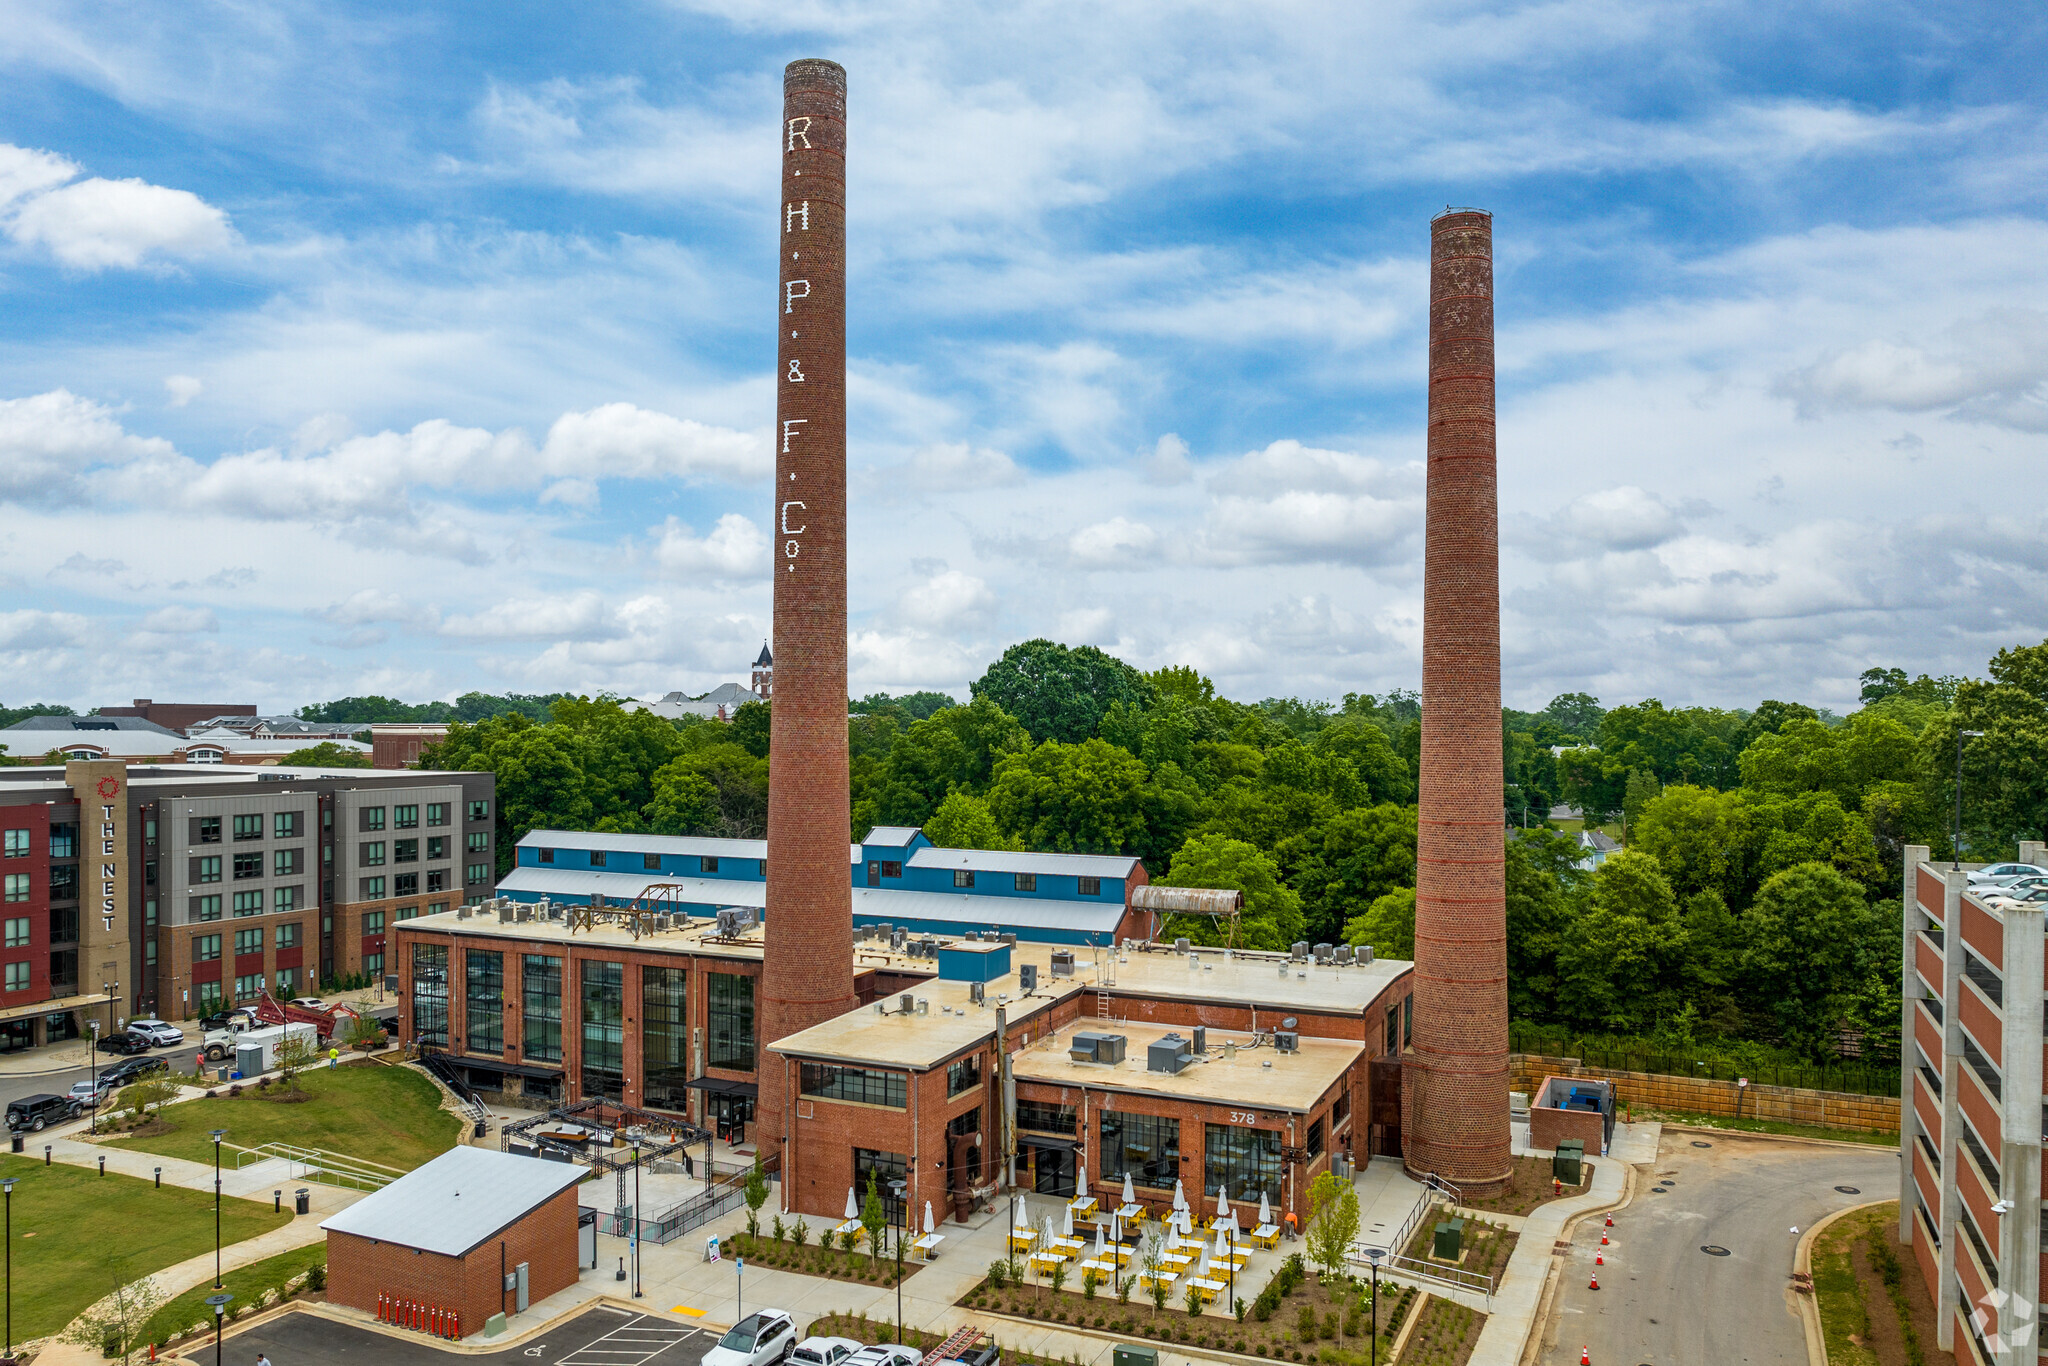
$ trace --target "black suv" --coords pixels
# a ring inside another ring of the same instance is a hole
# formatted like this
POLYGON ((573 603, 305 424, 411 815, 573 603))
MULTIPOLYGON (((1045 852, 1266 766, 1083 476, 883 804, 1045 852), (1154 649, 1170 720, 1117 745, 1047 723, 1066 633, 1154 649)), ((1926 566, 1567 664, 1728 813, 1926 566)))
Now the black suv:
POLYGON ((61 1123, 80 1114, 80 1105, 67 1097, 45 1093, 20 1098, 8 1103, 4 1122, 9 1131, 31 1130, 40 1131, 50 1124, 61 1123))
POLYGON ((105 1068, 99 1074, 100 1081, 115 1087, 125 1086, 148 1075, 169 1070, 168 1062, 162 1057, 137 1056, 105 1068))
POLYGON ((145 1053, 153 1046, 149 1040, 140 1035, 123 1031, 111 1035, 98 1041, 97 1047, 100 1052, 118 1056, 130 1056, 145 1053))

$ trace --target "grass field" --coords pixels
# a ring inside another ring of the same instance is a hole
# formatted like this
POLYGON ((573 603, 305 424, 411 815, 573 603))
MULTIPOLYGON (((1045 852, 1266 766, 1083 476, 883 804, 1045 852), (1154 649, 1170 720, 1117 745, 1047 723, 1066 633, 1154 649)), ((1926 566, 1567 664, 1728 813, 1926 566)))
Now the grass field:
MULTIPOLYGON (((16 1343, 55 1332, 116 1287, 213 1248, 214 1216, 212 1193, 167 1186, 160 1189, 141 1179, 98 1174, 92 1169, 58 1164, 47 1167, 35 1159, 0 1154, 0 1176, 18 1179, 12 1197, 13 1324, 16 1343)), ((222 1206, 222 1242, 233 1243, 289 1222, 291 1217, 253 1202, 229 1198, 222 1206)))
POLYGON ((1641 1122, 1652 1120, 1694 1127, 1846 1142, 1896 1149, 1899 1143, 1898 1134, 1834 1128, 1770 1120, 1738 1119, 1681 1112, 1637 1108, 1633 1110, 1634 1121, 1641 1122))
MULTIPOLYGON (((282 1285, 317 1264, 325 1266, 326 1248, 322 1240, 227 1273, 223 1278, 225 1292, 236 1296, 229 1308, 238 1310, 259 1301, 265 1291, 282 1285)), ((138 1340, 142 1342, 162 1344, 170 1336, 200 1323, 211 1323, 211 1312, 204 1300, 215 1291, 210 1282, 179 1295, 156 1314, 138 1340)))
POLYGON ((234 1098, 225 1094, 166 1107, 162 1118, 173 1127, 169 1133, 109 1141, 112 1145, 209 1163, 213 1160, 210 1130, 226 1129, 226 1142, 251 1149, 272 1142, 326 1150, 409 1171, 453 1146, 461 1128, 460 1118, 440 1109, 440 1093, 429 1080, 410 1068, 360 1064, 336 1069, 316 1068, 301 1074, 301 1086, 311 1099, 296 1103, 280 1102, 251 1086, 234 1098))

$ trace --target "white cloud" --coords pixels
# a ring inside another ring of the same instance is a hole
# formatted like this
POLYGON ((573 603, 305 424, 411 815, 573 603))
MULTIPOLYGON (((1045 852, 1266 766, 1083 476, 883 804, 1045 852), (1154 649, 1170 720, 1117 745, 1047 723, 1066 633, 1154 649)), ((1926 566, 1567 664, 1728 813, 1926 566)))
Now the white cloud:
POLYGON ((687 579, 742 580, 767 578, 771 550, 766 535, 757 524, 738 512, 722 515, 708 536, 698 538, 690 527, 672 516, 658 529, 659 540, 655 549, 656 562, 664 576, 687 579))
POLYGON ((153 438, 137 438, 126 433, 110 408, 60 389, 22 399, 0 399, 0 500, 57 503, 76 500, 84 495, 87 472, 94 466, 124 467, 135 462, 168 459, 176 453, 169 442, 153 438))
POLYGON ((863 483, 877 489, 897 487, 919 495, 991 488, 1015 484, 1024 476, 1010 456, 999 450, 962 443, 941 443, 921 447, 901 464, 875 468, 868 472, 863 483))
POLYGON ((0 221, 16 243, 45 246, 60 262, 79 269, 136 268, 151 256, 193 260, 224 252, 238 240, 224 212, 188 191, 151 184, 138 178, 112 180, 96 177, 70 183, 81 168, 53 154, 0 143, 0 221))
POLYGON ((949 569, 931 576, 907 589, 899 598, 899 608, 904 618, 919 626, 933 631, 955 629, 984 620, 995 607, 996 599, 984 579, 956 570, 949 569))
POLYGON ((594 589, 561 595, 504 600, 475 615, 448 617, 442 624, 441 633, 449 637, 500 640, 600 641, 614 638, 622 633, 618 618, 594 589))
POLYGON ((762 435, 720 428, 615 401, 585 412, 564 414, 551 427, 539 461, 546 474, 572 478, 673 479, 691 483, 707 479, 739 484, 769 477, 773 472, 773 454, 762 435))
POLYGON ((192 605, 168 605, 150 613, 142 620, 139 630, 160 634, 216 633, 221 629, 218 617, 212 608, 192 605))
POLYGON ((1215 496, 1205 531, 1208 554, 1218 563, 1339 563, 1385 565, 1413 558, 1419 544, 1423 508, 1420 465, 1389 467, 1376 460, 1348 453, 1306 446, 1289 438, 1250 453, 1220 470, 1208 483, 1215 496))
POLYGON ((200 379, 187 375, 172 375, 165 378, 163 384, 169 396, 169 406, 176 408, 185 407, 202 393, 204 386, 200 379))
POLYGON ((385 589, 364 588, 313 613, 320 619, 336 625, 363 626, 384 622, 432 627, 438 622, 438 615, 432 608, 405 594, 385 589))
POLYGON ((1945 344, 1934 348, 1898 338, 1874 338, 1850 349, 1833 351, 1778 381, 1778 391, 1796 400, 1802 416, 1811 417, 1828 410, 1879 408, 1908 412, 1948 409, 1961 419, 1989 422, 2027 432, 2048 432, 2048 312, 2000 307, 1946 329, 1945 344))
POLYGON ((1119 515, 1076 531, 1068 538, 1068 551, 1073 563, 1081 568, 1107 568, 1136 563, 1158 543, 1158 534, 1151 526, 1119 515))
POLYGON ((1684 528, 1675 512, 1657 497, 1635 486, 1623 486, 1591 493, 1574 500, 1552 520, 1552 531, 1611 550, 1636 550, 1658 545, 1679 533, 1684 528))
POLYGON ((1149 482, 1163 486, 1183 484, 1193 478, 1194 470, 1188 458, 1189 448, 1186 442, 1175 433, 1168 433, 1159 437, 1152 452, 1140 460, 1140 467, 1149 482))
POLYGON ((85 617, 71 613, 26 609, 0 612, 0 650, 21 651, 56 648, 89 644, 95 639, 95 626, 85 617))

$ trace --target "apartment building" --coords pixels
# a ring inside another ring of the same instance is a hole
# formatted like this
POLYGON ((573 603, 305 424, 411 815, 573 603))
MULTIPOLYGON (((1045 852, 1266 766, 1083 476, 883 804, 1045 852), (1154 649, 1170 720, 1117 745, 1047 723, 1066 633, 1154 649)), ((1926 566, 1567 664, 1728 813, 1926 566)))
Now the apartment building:
POLYGON ((494 776, 190 765, 135 765, 95 758, 51 767, 0 768, 0 923, 0 1052, 76 1036, 94 1019, 110 1030, 137 1013, 187 1019, 268 989, 286 996, 307 993, 324 977, 382 973, 383 936, 392 920, 492 894, 494 865, 494 776))
MULTIPOLYGON (((1931 862, 1926 847, 1909 846, 1905 855, 1903 956, 1900 1227, 1938 1309, 1938 1345, 1958 1358, 1994 1366, 2033 1366, 2042 1357, 2042 1138, 2048 1131, 2048 1082, 2043 1069, 2044 995, 2048 995, 2042 907, 1998 902, 1995 888, 1972 888, 1968 874, 1984 865, 1931 862)), ((2022 841, 2020 861, 2048 866, 2048 844, 2022 841)))

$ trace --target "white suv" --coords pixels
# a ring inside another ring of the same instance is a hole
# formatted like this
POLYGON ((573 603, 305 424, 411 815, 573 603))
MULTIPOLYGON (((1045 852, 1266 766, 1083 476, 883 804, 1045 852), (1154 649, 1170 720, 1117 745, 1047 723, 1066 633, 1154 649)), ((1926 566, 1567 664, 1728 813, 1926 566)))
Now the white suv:
POLYGON ((770 1309, 756 1312, 733 1326, 701 1359, 701 1366, 769 1366, 786 1361, 792 1354, 796 1344, 793 1322, 788 1313, 770 1309))
POLYGON ((184 1043, 184 1033, 179 1027, 159 1019, 147 1018, 130 1021, 127 1027, 128 1032, 147 1039, 153 1047, 175 1046, 184 1043))

